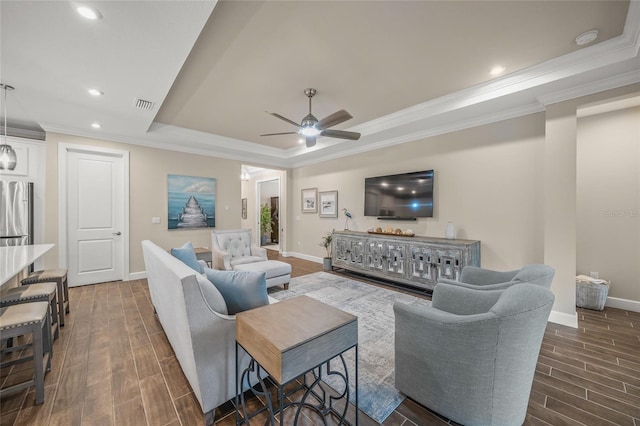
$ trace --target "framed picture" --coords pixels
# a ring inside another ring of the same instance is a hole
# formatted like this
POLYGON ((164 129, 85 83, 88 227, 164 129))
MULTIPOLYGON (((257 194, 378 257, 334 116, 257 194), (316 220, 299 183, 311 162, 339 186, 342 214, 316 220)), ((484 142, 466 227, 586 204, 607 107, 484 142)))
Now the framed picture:
POLYGON ((301 189, 301 195, 302 213, 313 213, 317 212, 317 188, 310 188, 306 189, 301 189))
POLYGON ((334 218, 338 217, 338 191, 326 191, 322 192, 319 192, 319 209, 320 207, 319 216, 321 217, 330 218, 334 218))
POLYGON ((241 201, 241 215, 242 219, 247 219, 247 198, 243 198, 241 201))
POLYGON ((175 175, 169 174, 167 183, 168 199, 168 229, 189 229, 215 227, 215 212, 216 178, 211 178, 175 175))

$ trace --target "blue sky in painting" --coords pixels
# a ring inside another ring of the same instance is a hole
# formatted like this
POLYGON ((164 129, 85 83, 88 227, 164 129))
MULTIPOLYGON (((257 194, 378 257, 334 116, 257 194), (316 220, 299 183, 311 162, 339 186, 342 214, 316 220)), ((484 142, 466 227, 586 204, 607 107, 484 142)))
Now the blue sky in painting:
POLYGON ((215 194, 215 178, 194 177, 190 176, 174 175, 169 174, 168 177, 168 192, 176 192, 199 193, 215 194))

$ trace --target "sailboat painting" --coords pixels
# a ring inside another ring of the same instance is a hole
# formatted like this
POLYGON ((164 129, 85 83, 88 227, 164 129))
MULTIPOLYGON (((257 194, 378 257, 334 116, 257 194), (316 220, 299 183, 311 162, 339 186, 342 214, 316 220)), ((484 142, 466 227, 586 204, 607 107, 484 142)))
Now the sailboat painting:
POLYGON ((210 178, 176 175, 169 174, 167 183, 168 199, 168 229, 187 229, 215 227, 215 200, 216 178, 210 178))

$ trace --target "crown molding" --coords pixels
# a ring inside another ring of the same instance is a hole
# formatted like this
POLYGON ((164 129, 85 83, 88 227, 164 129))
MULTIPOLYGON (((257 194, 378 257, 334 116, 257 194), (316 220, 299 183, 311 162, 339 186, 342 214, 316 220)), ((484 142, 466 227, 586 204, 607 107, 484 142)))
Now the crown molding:
MULTIPOLYGON (((185 137, 180 128, 172 126, 171 136, 165 135, 166 137, 161 139, 154 136, 135 137, 104 132, 89 131, 85 129, 75 129, 61 128, 45 123, 41 125, 47 132, 108 141, 165 150, 239 161, 251 161, 270 166, 283 168, 290 167, 282 158, 262 155, 255 158, 246 151, 237 149, 232 146, 223 147, 219 139, 214 143, 195 143, 192 139, 180 145, 175 141, 185 141, 185 137)), ((235 141, 244 146, 248 144, 266 148, 260 145, 249 142, 223 138, 229 141, 235 141)), ((195 131, 183 129, 187 133, 195 131)), ((202 133, 210 137, 216 136, 202 133)))
POLYGON ((640 82, 640 72, 636 71, 629 71, 629 72, 608 78, 606 78, 554 92, 547 93, 536 98, 542 105, 546 106, 589 95, 608 90, 633 84, 640 82))
POLYGON ((351 148, 343 149, 338 152, 320 156, 308 157, 294 162, 289 166, 295 168, 314 164, 326 161, 333 160, 346 156, 359 154, 396 145, 420 140, 439 135, 515 118, 544 111, 544 107, 537 102, 528 104, 495 112, 491 112, 478 116, 462 120, 458 120, 435 127, 430 127, 416 132, 404 134, 400 132, 395 136, 376 142, 367 143, 365 139, 363 144, 351 148))
POLYGON ((7 126, 7 136, 9 137, 26 138, 24 139, 38 140, 42 141, 46 140, 46 135, 45 131, 41 130, 26 129, 22 128, 7 126))

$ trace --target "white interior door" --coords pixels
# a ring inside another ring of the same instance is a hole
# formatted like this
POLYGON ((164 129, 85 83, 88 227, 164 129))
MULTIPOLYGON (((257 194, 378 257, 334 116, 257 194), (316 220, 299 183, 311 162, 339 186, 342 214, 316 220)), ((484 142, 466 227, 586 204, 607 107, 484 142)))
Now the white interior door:
POLYGON ((67 149, 66 154, 66 213, 68 276, 70 286, 90 284, 124 279, 125 207, 125 160, 121 154, 106 152, 67 149))

